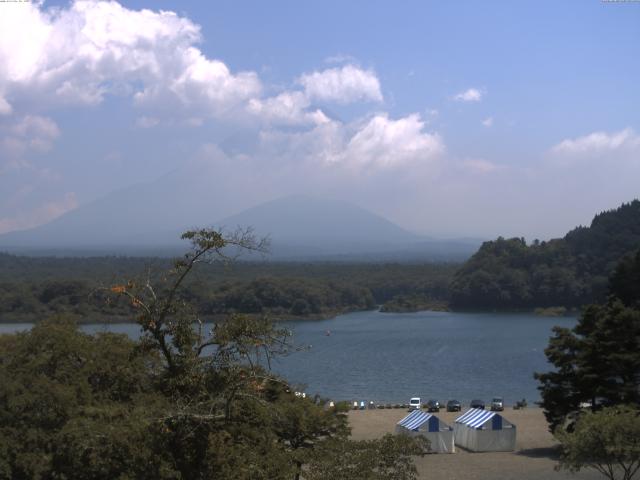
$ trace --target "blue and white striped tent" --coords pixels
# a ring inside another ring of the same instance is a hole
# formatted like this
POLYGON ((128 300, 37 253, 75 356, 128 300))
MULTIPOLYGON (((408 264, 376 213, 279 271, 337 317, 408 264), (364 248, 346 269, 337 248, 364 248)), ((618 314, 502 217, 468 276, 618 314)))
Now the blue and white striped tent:
POLYGON ((396 424, 396 433, 406 434, 411 436, 422 435, 430 441, 430 452, 437 453, 454 453, 455 449, 453 435, 453 428, 447 425, 434 415, 418 410, 414 410, 396 424))
POLYGON ((516 437, 516 427, 505 419, 498 413, 481 409, 470 409, 455 420, 454 429, 455 443, 460 446, 476 452, 491 451, 511 451, 515 450, 516 437))

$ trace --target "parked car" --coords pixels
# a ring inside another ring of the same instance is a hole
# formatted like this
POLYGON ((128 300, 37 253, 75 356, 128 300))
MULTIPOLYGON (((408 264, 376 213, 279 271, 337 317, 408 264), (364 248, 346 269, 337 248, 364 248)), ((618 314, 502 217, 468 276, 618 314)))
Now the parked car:
POLYGON ((410 399, 409 406, 409 410, 418 410, 422 408, 422 405, 420 397, 414 397, 410 399))
POLYGON ((470 408, 483 409, 485 409, 485 405, 484 401, 476 399, 473 399, 470 404, 470 408))
POLYGON ((502 397, 494 397, 491 403, 491 408, 490 406, 491 411, 503 411, 504 409, 504 402, 502 397))
POLYGON ((428 412, 439 412, 441 406, 438 400, 430 399, 427 403, 426 405, 428 412))
POLYGON ((449 400, 446 405, 446 409, 448 413, 449 412, 461 411, 461 404, 459 401, 455 400, 449 400))
POLYGON ((527 407, 527 402, 525 398, 524 398, 521 400, 516 402, 513 407, 516 410, 522 409, 527 407))

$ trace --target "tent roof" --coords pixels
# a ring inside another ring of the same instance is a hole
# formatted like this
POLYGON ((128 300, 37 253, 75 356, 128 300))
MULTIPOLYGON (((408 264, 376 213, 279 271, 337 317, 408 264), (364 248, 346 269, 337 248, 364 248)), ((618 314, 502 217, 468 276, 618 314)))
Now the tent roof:
POLYGON ((497 415, 502 418, 502 417, 495 412, 489 411, 482 409, 476 409, 474 408, 469 410, 455 420, 456 423, 463 424, 469 427, 477 429, 481 427, 495 416, 497 415))
POLYGON ((402 426, 408 429, 413 430, 418 428, 430 419, 434 415, 417 410, 415 410, 398 422, 398 425, 402 426))

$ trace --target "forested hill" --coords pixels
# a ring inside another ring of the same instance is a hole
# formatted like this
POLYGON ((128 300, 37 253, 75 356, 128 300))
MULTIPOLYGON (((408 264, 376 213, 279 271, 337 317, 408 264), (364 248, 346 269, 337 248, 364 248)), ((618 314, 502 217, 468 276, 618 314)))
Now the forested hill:
MULTIPOLYGON (((400 308, 413 310, 447 302, 448 287, 459 264, 402 264, 259 262, 237 262, 231 265, 201 263, 185 286, 184 297, 205 317, 235 313, 266 315, 273 319, 330 317, 339 313, 374 308, 376 304, 392 302, 386 309, 400 308), (408 298, 412 305, 403 304, 408 298)), ((37 322, 53 315, 72 315, 82 322, 111 321, 127 321, 131 306, 124 301, 106 303, 101 288, 117 284, 145 282, 148 275, 159 283, 173 263, 165 258, 108 257, 68 258, 14 256, 0 253, 0 322, 37 322)))
POLYGON ((505 239, 501 237, 494 241, 486 242, 457 272, 451 285, 451 304, 456 308, 516 309, 558 306, 579 307, 585 304, 602 301, 607 296, 607 280, 619 260, 626 255, 633 253, 640 248, 640 201, 636 199, 615 209, 601 213, 595 216, 589 227, 580 226, 567 233, 564 238, 544 242, 535 241, 529 245, 521 238, 505 239))

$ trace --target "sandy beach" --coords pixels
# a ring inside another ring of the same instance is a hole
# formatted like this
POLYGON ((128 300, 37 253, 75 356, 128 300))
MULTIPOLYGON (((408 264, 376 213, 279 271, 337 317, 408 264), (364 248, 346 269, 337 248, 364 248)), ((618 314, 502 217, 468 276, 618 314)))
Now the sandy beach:
MULTIPOLYGON (((519 411, 508 408, 503 413, 505 418, 517 426, 516 452, 471 453, 456 446, 456 454, 431 454, 416 460, 420 478, 433 480, 492 479, 506 480, 551 479, 567 479, 586 480, 604 478, 593 470, 585 470, 577 474, 554 471, 557 464, 556 442, 548 431, 546 421, 540 408, 527 408, 519 411)), ((350 411, 349 418, 353 438, 357 440, 378 438, 386 433, 393 433, 397 422, 408 413, 405 409, 372 410, 350 411)), ((438 415, 442 420, 451 425, 459 413, 447 413, 442 410, 438 415)))

